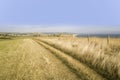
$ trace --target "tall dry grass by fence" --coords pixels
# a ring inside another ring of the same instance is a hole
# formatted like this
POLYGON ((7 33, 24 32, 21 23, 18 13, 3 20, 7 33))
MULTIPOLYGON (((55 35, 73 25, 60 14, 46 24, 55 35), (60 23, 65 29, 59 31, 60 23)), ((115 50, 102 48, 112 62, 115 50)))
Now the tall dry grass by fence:
POLYGON ((48 50, 50 51, 59 59, 67 66, 69 67, 67 68, 70 68, 72 72, 74 72, 80 79, 85 80, 106 80, 106 79, 97 73, 93 70, 91 69, 87 66, 75 59, 61 51, 57 49, 53 48, 53 47, 38 40, 35 40, 36 42, 43 46, 48 50))
POLYGON ((114 38, 110 39, 109 44, 108 46, 107 39, 105 38, 89 38, 89 43, 87 39, 88 38, 62 38, 64 37, 60 38, 60 37, 58 38, 39 38, 42 42, 46 43, 62 51, 63 51, 69 55, 73 57, 83 63, 90 67, 90 68, 94 70, 98 73, 102 75, 104 77, 110 80, 119 80, 120 78, 120 61, 119 63, 120 57, 120 39, 118 38, 119 39, 114 38))

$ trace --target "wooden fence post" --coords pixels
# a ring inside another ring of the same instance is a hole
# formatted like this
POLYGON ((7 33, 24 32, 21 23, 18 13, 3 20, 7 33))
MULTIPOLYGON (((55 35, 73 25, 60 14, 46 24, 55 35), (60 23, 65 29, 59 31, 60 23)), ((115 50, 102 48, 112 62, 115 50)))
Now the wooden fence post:
POLYGON ((89 35, 87 35, 88 43, 90 40, 89 35))
POLYGON ((107 43, 109 46, 110 42, 110 37, 111 36, 107 35, 107 43))

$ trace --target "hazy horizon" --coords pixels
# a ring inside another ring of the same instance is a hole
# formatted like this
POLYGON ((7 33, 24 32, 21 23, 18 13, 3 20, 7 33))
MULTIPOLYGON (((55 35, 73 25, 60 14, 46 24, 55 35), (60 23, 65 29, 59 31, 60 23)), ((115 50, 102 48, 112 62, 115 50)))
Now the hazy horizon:
POLYGON ((78 33, 87 33, 85 34, 92 33, 94 34, 101 33, 105 34, 103 33, 107 34, 111 33, 114 34, 118 34, 119 33, 120 35, 120 28, 118 27, 115 28, 114 26, 98 26, 100 27, 92 26, 78 26, 74 25, 76 26, 72 25, 49 25, 51 26, 45 25, 18 25, 20 26, 14 25, 9 26, 11 25, 7 26, 5 26, 1 27, 0 32, 19 32, 23 33, 32 32, 63 32, 78 33))

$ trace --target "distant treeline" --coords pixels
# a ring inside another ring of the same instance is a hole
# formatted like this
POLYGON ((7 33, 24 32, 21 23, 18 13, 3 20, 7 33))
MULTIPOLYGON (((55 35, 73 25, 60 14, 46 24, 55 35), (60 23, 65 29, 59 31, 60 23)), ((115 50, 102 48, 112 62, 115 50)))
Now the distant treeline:
POLYGON ((0 33, 0 37, 10 37, 23 36, 27 36, 40 37, 104 37, 102 38, 107 37, 109 36, 110 37, 119 38, 120 36, 120 34, 86 34, 72 33, 0 33))

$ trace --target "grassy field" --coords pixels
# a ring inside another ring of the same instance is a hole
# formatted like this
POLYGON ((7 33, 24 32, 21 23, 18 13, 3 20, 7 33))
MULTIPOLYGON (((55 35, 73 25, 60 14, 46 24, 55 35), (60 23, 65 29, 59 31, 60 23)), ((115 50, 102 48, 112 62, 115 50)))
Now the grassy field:
POLYGON ((108 44, 108 39, 104 38, 100 38, 92 37, 88 39, 88 38, 59 37, 38 37, 30 38, 24 38, 4 39, 0 40, 0 80, 120 80, 120 38, 110 38, 108 44))
POLYGON ((59 60, 47 50, 38 44, 34 41, 30 39, 17 39, 13 40, 8 40, 0 41, 0 80, 79 80, 79 78, 72 72, 59 60))

